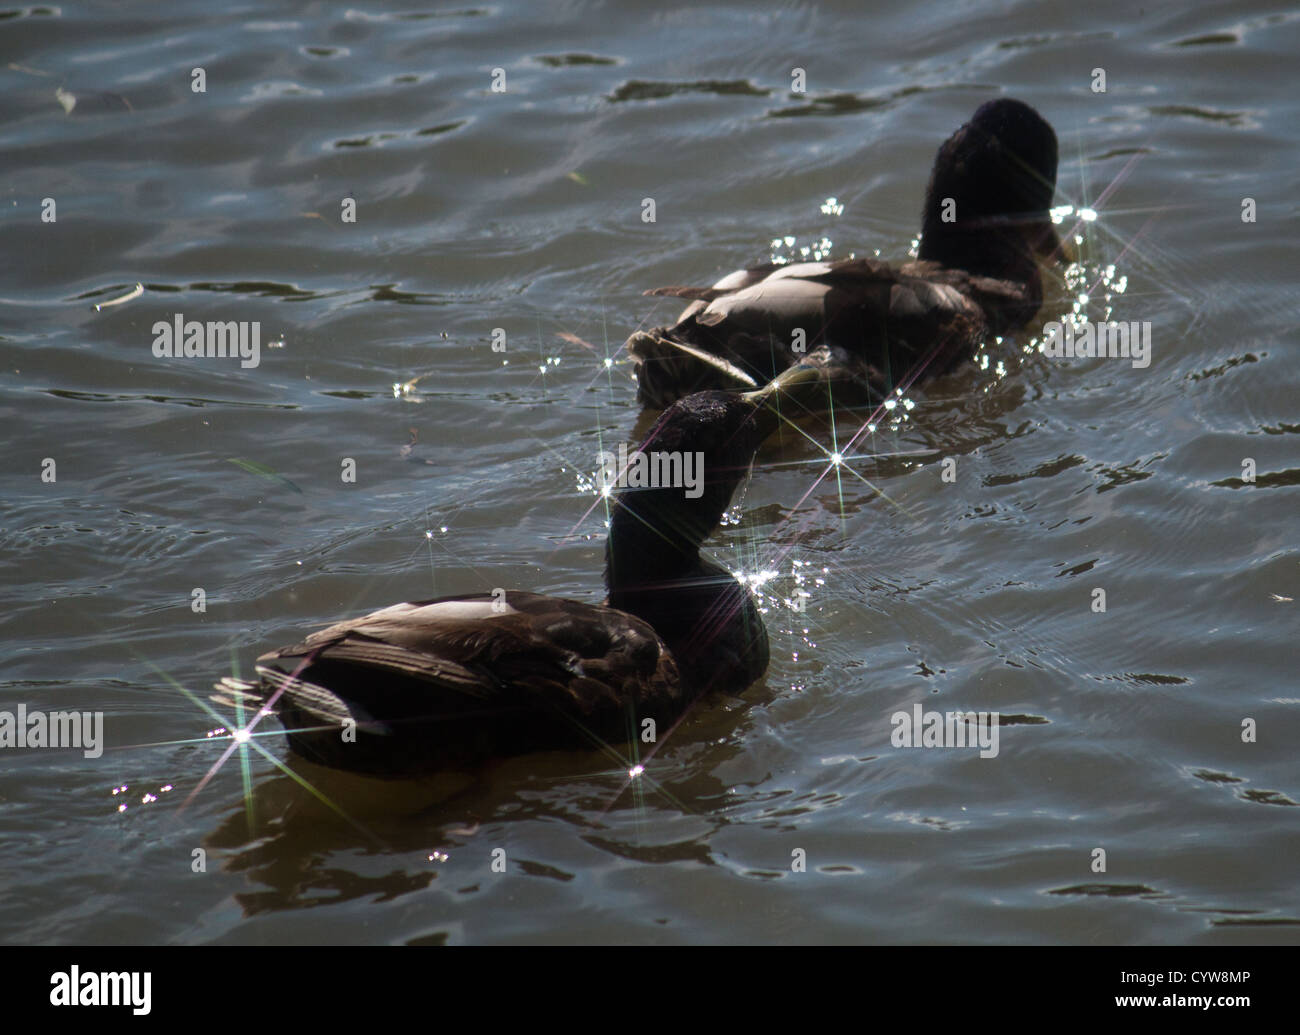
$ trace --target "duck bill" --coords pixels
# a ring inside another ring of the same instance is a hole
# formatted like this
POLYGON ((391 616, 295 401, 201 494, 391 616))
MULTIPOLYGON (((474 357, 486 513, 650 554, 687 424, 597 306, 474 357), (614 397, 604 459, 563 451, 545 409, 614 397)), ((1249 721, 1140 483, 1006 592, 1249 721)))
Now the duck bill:
POLYGON ((783 399, 793 398, 798 399, 807 398, 812 391, 826 380, 825 365, 810 361, 800 363, 788 368, 767 384, 751 392, 743 393, 742 398, 759 407, 778 409, 783 399))
POLYGON ((825 366, 816 362, 826 354, 824 347, 816 351, 809 362, 802 362, 785 370, 771 381, 757 390, 743 394, 741 398, 752 405, 759 425, 769 434, 791 417, 817 406, 830 376, 825 366))

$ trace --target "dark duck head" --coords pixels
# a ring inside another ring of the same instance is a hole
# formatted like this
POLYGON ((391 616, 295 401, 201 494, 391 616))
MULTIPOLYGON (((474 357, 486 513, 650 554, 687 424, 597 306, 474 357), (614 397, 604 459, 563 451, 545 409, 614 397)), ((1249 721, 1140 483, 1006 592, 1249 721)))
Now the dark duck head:
POLYGON ((646 292, 690 300, 674 325, 633 334, 626 344, 637 365, 640 401, 660 408, 693 391, 759 385, 802 358, 799 349, 827 345, 833 358, 828 376, 843 383, 841 401, 876 401, 897 384, 944 372, 971 354, 981 341, 1028 323, 1042 304, 1042 284, 1038 258, 1060 258, 1061 247, 1049 216, 1057 169, 1057 139, 1050 125, 1026 103, 1002 98, 985 104, 938 149, 927 189, 919 260, 897 265, 869 259, 766 265, 732 273, 708 288, 670 287, 646 292))
POLYGON ((699 555, 792 391, 802 396, 825 377, 815 361, 750 394, 711 392, 685 397, 664 413, 638 449, 649 458, 698 453, 703 476, 689 486, 623 487, 613 495, 605 574, 609 597, 603 607, 530 593, 478 594, 401 604, 331 626, 258 659, 259 684, 223 679, 217 701, 248 706, 279 717, 294 752, 319 764, 377 775, 398 776, 478 764, 494 757, 557 748, 579 748, 624 741, 648 717, 665 728, 706 690, 740 692, 761 677, 768 663, 768 642, 761 618, 746 587, 699 555))
POLYGON ((787 377, 759 391, 743 394, 713 390, 694 394, 677 401, 652 427, 637 452, 645 458, 687 458, 692 454, 702 460, 703 476, 693 495, 677 487, 624 488, 614 499, 607 542, 605 579, 609 606, 634 614, 648 622, 671 649, 685 682, 701 691, 714 686, 745 687, 760 677, 768 661, 766 634, 751 595, 728 571, 700 557, 701 546, 718 526, 739 482, 746 476, 758 446, 777 427, 776 405, 795 378, 787 377))
POLYGON ((1049 214, 1056 183, 1059 146, 1054 130, 1032 107, 1015 99, 998 99, 982 104, 970 119, 945 141, 937 153, 926 194, 919 259, 982 276, 1035 285, 1034 298, 1041 301, 1036 257, 1052 257, 1061 246, 1049 214))

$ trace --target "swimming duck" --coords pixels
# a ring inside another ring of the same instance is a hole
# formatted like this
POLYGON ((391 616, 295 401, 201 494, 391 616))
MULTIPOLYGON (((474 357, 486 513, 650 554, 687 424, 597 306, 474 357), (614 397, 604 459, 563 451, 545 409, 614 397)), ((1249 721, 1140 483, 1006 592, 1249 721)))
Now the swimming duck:
POLYGON ((600 606, 526 592, 495 592, 403 603, 331 626, 257 659, 258 684, 222 679, 216 701, 256 707, 279 717, 293 752, 326 766, 394 777, 474 764, 495 756, 626 741, 652 718, 661 732, 700 695, 715 689, 739 693, 763 676, 769 659, 767 635, 752 595, 728 571, 700 557, 700 546, 718 525, 760 444, 778 425, 780 408, 825 378, 816 356, 756 392, 707 391, 686 396, 662 414, 638 449, 644 454, 694 453, 701 457, 703 477, 690 487, 622 488, 612 494, 605 574, 608 599, 600 606))
POLYGON ((626 343, 637 367, 639 401, 660 409, 683 395, 706 388, 761 384, 802 357, 799 349, 826 344, 834 355, 834 374, 858 394, 874 400, 914 372, 929 377, 952 368, 986 338, 1025 325, 1042 305, 1042 285, 1037 258, 1059 258, 1063 249, 1048 213, 1055 189, 1058 149, 1055 131, 1032 107, 1015 99, 986 101, 938 150, 926 192, 919 259, 896 267, 873 259, 766 265, 731 273, 709 288, 667 287, 645 293, 691 300, 674 325, 633 334, 626 343))

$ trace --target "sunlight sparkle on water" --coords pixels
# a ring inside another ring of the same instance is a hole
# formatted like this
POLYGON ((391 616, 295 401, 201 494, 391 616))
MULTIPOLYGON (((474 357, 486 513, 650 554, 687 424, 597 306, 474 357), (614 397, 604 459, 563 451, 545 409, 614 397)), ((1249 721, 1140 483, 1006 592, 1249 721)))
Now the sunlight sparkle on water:
POLYGON ((792 260, 805 261, 820 261, 830 257, 833 247, 833 242, 824 236, 812 244, 796 246, 797 238, 792 235, 771 240, 770 261, 775 264, 789 264, 792 260))
POLYGON ((733 576, 742 583, 755 589, 759 588, 778 575, 777 571, 768 569, 751 574, 747 574, 742 571, 733 571, 733 576))

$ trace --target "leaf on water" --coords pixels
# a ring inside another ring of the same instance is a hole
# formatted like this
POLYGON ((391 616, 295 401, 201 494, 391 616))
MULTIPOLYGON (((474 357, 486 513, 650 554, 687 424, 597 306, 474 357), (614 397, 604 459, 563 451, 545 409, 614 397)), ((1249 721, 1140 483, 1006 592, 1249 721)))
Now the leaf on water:
POLYGON ((105 308, 116 306, 135 299, 141 296, 144 291, 142 283, 137 283, 133 289, 124 295, 118 297, 95 305, 95 310, 100 311, 105 308))
POLYGON ((264 464, 242 458, 226 458, 229 462, 248 472, 272 481, 277 482, 287 487, 295 493, 302 494, 303 490, 290 480, 279 474, 264 464))
POLYGON ((65 111, 65 114, 71 114, 76 105, 76 99, 75 95, 59 86, 55 92, 56 98, 65 111))
POLYGON ((407 398, 411 396, 419 382, 429 375, 418 375, 404 383, 393 383, 393 393, 395 398, 407 398))
POLYGON ((571 171, 566 174, 567 178, 583 186, 588 186, 589 182, 583 175, 576 171, 571 171))
POLYGON ((592 344, 573 334, 568 332, 558 332, 556 336, 561 339, 585 348, 593 352, 597 351, 596 347, 592 344))

